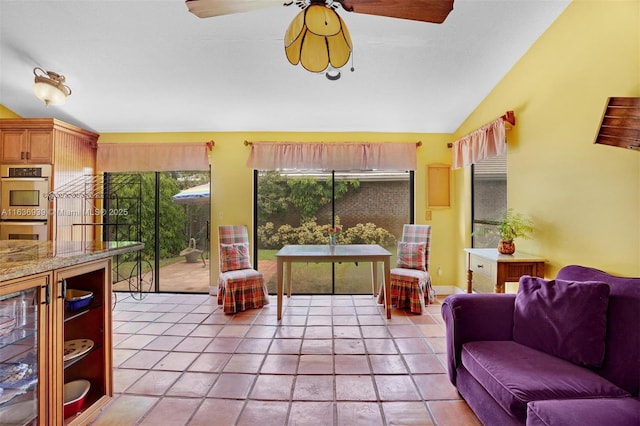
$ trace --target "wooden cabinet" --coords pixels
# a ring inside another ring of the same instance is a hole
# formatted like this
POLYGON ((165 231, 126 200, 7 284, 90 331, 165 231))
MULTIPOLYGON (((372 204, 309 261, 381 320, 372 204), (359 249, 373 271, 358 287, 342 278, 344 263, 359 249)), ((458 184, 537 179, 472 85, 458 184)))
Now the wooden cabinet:
POLYGON ((0 119, 0 164, 55 164, 61 161, 69 161, 68 157, 85 156, 88 151, 93 159, 93 168, 95 168, 95 151, 98 135, 53 118, 39 119, 0 119))
POLYGON ((521 276, 527 275, 544 278, 544 273, 545 259, 520 252, 516 252, 512 255, 507 255, 501 254, 495 249, 479 249, 468 248, 464 249, 467 254, 467 292, 489 292, 504 293, 506 282, 518 282, 521 276))
POLYGON ((7 130, 2 132, 0 143, 0 163, 7 164, 16 164, 20 163, 33 164, 50 164, 52 161, 51 155, 52 151, 52 132, 45 130, 7 130))
MULTIPOLYGON (((0 119, 0 164, 52 164, 51 188, 48 190, 52 191, 86 175, 96 174, 96 156, 97 142, 99 135, 53 118, 35 118, 33 119, 0 119)), ((85 206, 84 201, 79 198, 68 200, 64 211, 59 215, 52 215, 49 222, 50 238, 65 239, 73 239, 72 231, 79 232, 80 228, 73 226, 81 222, 82 218, 77 215, 63 213, 81 211, 85 206), (65 230, 65 235, 57 234, 55 230, 65 230)), ((90 235, 86 238, 95 238, 95 235, 90 235)), ((95 232, 99 232, 96 227, 95 232)))
MULTIPOLYGON (((0 289, 0 295, 15 296, 16 291, 33 291, 35 303, 30 305, 29 318, 37 316, 37 321, 29 319, 28 323, 36 322, 39 326, 30 328, 32 336, 24 341, 7 341, 0 353, 10 354, 0 358, 0 368, 15 362, 36 357, 37 363, 37 385, 30 390, 31 395, 24 394, 17 399, 0 404, 0 413, 2 409, 11 410, 12 405, 26 401, 37 401, 32 403, 36 408, 37 424, 45 425, 50 424, 86 425, 95 418, 113 396, 111 310, 111 259, 107 258, 55 270, 50 273, 3 283, 0 289), (64 418, 64 384, 76 380, 89 380, 90 386, 86 399, 80 413, 64 418), (65 304, 65 295, 73 289, 93 292, 93 298, 88 306, 71 311, 65 304), (31 358, 17 355, 25 352, 33 354, 31 358)), ((0 425, 5 423, 0 415, 0 425)), ((0 296, 0 305, 4 302, 0 296)), ((5 342, 4 336, 0 341, 5 342)))
POLYGON ((0 387, 3 391, 0 395, 0 424, 26 424, 37 419, 37 424, 52 424, 52 418, 47 410, 48 402, 46 390, 50 383, 48 374, 49 356, 47 349, 49 345, 50 323, 48 322, 50 315, 46 292, 50 283, 50 274, 39 274, 28 278, 6 282, 0 288, 0 387))

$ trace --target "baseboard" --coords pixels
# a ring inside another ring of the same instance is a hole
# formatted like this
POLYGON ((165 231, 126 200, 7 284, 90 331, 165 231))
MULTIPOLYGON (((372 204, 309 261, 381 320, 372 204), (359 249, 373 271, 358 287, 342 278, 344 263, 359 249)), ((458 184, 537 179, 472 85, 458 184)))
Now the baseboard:
POLYGON ((437 286, 432 286, 436 293, 436 295, 448 295, 452 294, 465 293, 466 291, 459 287, 452 285, 435 285, 437 286))

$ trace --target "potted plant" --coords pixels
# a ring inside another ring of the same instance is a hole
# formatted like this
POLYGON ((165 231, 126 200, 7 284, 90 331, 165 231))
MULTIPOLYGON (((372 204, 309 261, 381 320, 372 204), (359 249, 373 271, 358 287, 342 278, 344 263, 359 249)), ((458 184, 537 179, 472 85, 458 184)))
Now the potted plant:
POLYGON ((512 209, 508 209, 504 214, 498 224, 498 231, 500 235, 500 241, 498 247, 498 251, 503 254, 513 254, 515 251, 515 246, 513 242, 515 238, 529 239, 533 230, 533 223, 529 218, 519 213, 515 213, 512 209))

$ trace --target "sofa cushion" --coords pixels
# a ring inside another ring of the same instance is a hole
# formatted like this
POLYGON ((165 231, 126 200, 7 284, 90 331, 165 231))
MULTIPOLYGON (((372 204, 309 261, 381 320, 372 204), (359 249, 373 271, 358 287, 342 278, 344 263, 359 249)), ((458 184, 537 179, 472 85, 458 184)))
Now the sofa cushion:
POLYGON ((631 393, 634 397, 638 397, 640 389, 640 335, 638 324, 640 324, 640 277, 633 278, 614 276, 594 268, 577 265, 568 265, 559 270, 556 278, 565 280, 578 281, 600 281, 605 282, 610 286, 609 305, 607 322, 606 347, 604 362, 598 373, 617 385, 631 393))
POLYGON ((252 267, 250 260, 248 243, 240 243, 224 244, 220 244, 222 264, 221 267, 221 272, 234 271, 234 270, 251 269, 252 267))
POLYGON ((520 280, 519 289, 515 299, 513 340, 530 347, 581 365, 595 367, 601 366, 604 359, 609 286, 602 282, 576 282, 561 280, 548 280, 524 275, 520 280))
POLYGON ((469 372, 494 398, 501 407, 524 422, 526 417, 527 403, 531 401, 555 399, 563 399, 597 397, 611 397, 630 396, 627 392, 592 371, 551 355, 512 341, 477 341, 464 344, 461 355, 462 364, 469 372))
POLYGON ((526 426, 565 426, 569 425, 592 426, 612 425, 621 426, 635 426, 640 425, 640 401, 631 397, 621 398, 583 399, 565 400, 555 400, 530 402, 527 407, 527 413, 526 426))

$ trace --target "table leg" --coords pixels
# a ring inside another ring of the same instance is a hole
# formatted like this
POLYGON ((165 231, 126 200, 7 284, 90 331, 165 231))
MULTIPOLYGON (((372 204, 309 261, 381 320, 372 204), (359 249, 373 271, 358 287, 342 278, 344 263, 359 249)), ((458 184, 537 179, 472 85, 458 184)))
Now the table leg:
POLYGON ((283 262, 281 258, 278 258, 277 261, 277 320, 280 321, 282 317, 282 312, 283 290, 283 262))
POLYGON ((391 319, 391 294, 390 265, 390 261, 388 257, 384 259, 383 268, 384 266, 384 295, 387 317, 387 319, 391 319))
POLYGON ((285 266, 286 272, 285 274, 286 278, 287 298, 291 298, 291 290, 292 270, 292 262, 287 262, 285 266))
POLYGON ((375 298, 377 295, 376 293, 377 289, 378 277, 378 273, 377 262, 373 261, 375 262, 371 262, 372 280, 372 293, 375 298))

